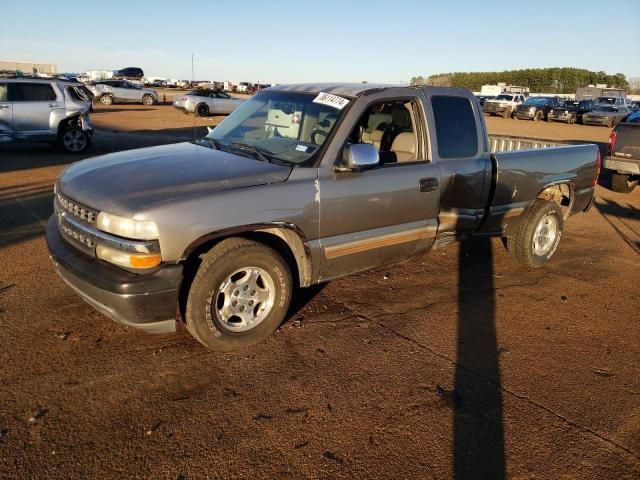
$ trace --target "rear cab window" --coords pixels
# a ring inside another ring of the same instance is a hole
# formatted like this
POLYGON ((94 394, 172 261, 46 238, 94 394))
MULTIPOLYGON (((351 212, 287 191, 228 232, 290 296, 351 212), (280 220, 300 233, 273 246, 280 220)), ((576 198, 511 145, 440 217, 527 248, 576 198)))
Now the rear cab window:
POLYGON ((478 153, 478 135, 476 119, 471 102, 465 97, 438 95, 434 95, 431 101, 434 115, 438 154, 441 159, 473 157, 478 153))

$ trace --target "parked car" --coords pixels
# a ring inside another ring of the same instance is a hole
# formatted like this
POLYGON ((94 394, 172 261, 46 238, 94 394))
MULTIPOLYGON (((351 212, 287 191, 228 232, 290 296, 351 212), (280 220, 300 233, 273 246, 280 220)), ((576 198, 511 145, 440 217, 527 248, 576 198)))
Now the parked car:
POLYGON ((627 101, 625 97, 614 96, 610 96, 606 97, 602 96, 595 99, 595 103, 598 105, 623 106, 627 107, 627 101))
POLYGON ((640 101, 634 101, 630 103, 629 108, 632 111, 630 112, 635 112, 640 111, 640 101))
POLYGON ((481 105, 482 107, 487 100, 492 100, 496 98, 496 96, 490 95, 477 95, 476 97, 481 105))
POLYGON ((114 320, 148 331, 175 331, 177 307, 183 313, 188 331, 206 347, 231 351, 257 342, 271 334, 284 320, 296 285, 304 287, 379 266, 407 260, 470 236, 503 236, 509 252, 527 268, 546 265, 558 247, 566 219, 591 207, 600 161, 598 146, 589 144, 534 150, 489 152, 483 115, 471 91, 433 87, 385 87, 363 84, 308 84, 272 87, 255 95, 201 140, 114 153, 69 165, 55 183, 54 214, 47 225, 46 236, 50 255, 60 275, 83 299, 114 320), (381 141, 362 138, 370 115, 388 111, 392 119, 381 127, 381 141))
POLYGON ((104 105, 110 105, 114 103, 141 103, 145 105, 152 105, 158 101, 158 95, 155 90, 141 87, 130 82, 122 80, 103 80, 89 84, 89 88, 93 93, 97 101, 104 105))
POLYGON ((176 95, 174 98, 173 106, 185 113, 195 113, 196 116, 204 117, 210 115, 224 115, 229 114, 245 102, 245 100, 235 97, 233 97, 222 91, 199 89, 180 95, 176 95))
POLYGON ((113 74, 115 78, 137 79, 141 79, 144 77, 144 73, 142 69, 137 67, 128 67, 123 69, 114 71, 113 74))
POLYGON ((604 161, 605 168, 613 170, 612 179, 612 187, 614 191, 624 193, 630 193, 640 182, 640 112, 629 115, 626 120, 618 124, 613 130, 610 135, 607 155, 604 161))
POLYGON ((510 118, 518 105, 522 104, 526 100, 523 94, 500 94, 494 99, 485 101, 482 109, 484 113, 491 115, 499 115, 505 118, 510 118))
POLYGON ((524 119, 536 121, 546 120, 549 111, 554 108, 559 106, 561 102, 557 97, 544 97, 541 96, 537 97, 531 97, 521 104, 517 106, 513 115, 514 119, 526 120, 524 119))
POLYGON ((93 131, 89 119, 91 100, 83 91, 83 85, 56 79, 0 78, 0 142, 45 142, 59 146, 67 152, 76 153, 83 153, 90 147, 93 131))
POLYGON ((593 110, 596 106, 594 102, 590 100, 584 100, 580 101, 576 100, 567 100, 550 110, 547 116, 547 121, 552 121, 565 122, 569 124, 577 123, 582 123, 582 119, 584 114, 593 110))
POLYGON ((583 124, 588 125, 597 125, 606 126, 610 128, 616 125, 631 113, 628 107, 604 105, 601 104, 592 111, 584 114, 582 118, 583 124))

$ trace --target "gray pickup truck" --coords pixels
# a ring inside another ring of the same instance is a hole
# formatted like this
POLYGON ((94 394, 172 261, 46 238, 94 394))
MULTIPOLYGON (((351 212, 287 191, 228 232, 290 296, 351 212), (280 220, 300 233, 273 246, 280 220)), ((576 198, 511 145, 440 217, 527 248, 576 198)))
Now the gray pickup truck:
POLYGON ((283 321, 296 289, 375 267, 404 261, 470 236, 504 236, 508 251, 526 267, 540 267, 556 252, 566 218, 590 208, 600 165, 599 151, 594 144, 508 151, 512 141, 491 139, 499 147, 491 154, 482 111, 474 96, 467 90, 430 87, 397 87, 366 84, 307 84, 269 88, 251 98, 203 138, 192 142, 115 153, 75 163, 64 170, 55 185, 54 214, 49 221, 46 235, 50 255, 61 277, 86 301, 115 321, 151 332, 174 331, 179 318, 195 338, 211 349, 232 350, 256 343, 271 334, 283 321))
POLYGON ((633 191, 640 181, 640 112, 631 115, 623 122, 619 123, 612 131, 609 138, 608 153, 604 161, 604 167, 613 171, 612 176, 612 187, 614 191, 622 193, 629 193, 633 191))

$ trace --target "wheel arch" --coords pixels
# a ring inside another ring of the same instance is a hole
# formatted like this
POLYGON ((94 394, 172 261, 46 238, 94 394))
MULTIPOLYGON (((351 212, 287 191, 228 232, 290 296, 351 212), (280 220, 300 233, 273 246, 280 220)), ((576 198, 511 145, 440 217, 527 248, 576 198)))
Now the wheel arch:
POLYGON ((58 123, 57 131, 57 135, 59 139, 60 137, 67 127, 74 124, 74 122, 78 122, 78 126, 80 126, 79 123, 81 116, 80 112, 64 118, 58 123))
POLYGON ((311 252, 306 242, 306 238, 301 230, 292 224, 283 222, 257 224, 223 230, 206 235, 196 240, 189 245, 181 258, 181 262, 192 266, 202 254, 208 251, 221 241, 231 237, 245 237, 272 247, 282 256, 290 267, 292 275, 297 281, 300 286, 305 287, 312 284, 312 273, 311 252))

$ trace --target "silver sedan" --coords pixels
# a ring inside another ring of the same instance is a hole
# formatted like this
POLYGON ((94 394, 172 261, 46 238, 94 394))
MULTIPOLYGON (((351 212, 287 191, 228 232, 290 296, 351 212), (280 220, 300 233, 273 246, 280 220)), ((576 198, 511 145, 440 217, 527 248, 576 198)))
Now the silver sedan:
POLYGON ((229 114, 242 104, 245 100, 231 96, 224 92, 211 90, 195 90, 188 93, 176 95, 174 99, 173 106, 185 113, 195 113, 196 116, 221 115, 229 114))

